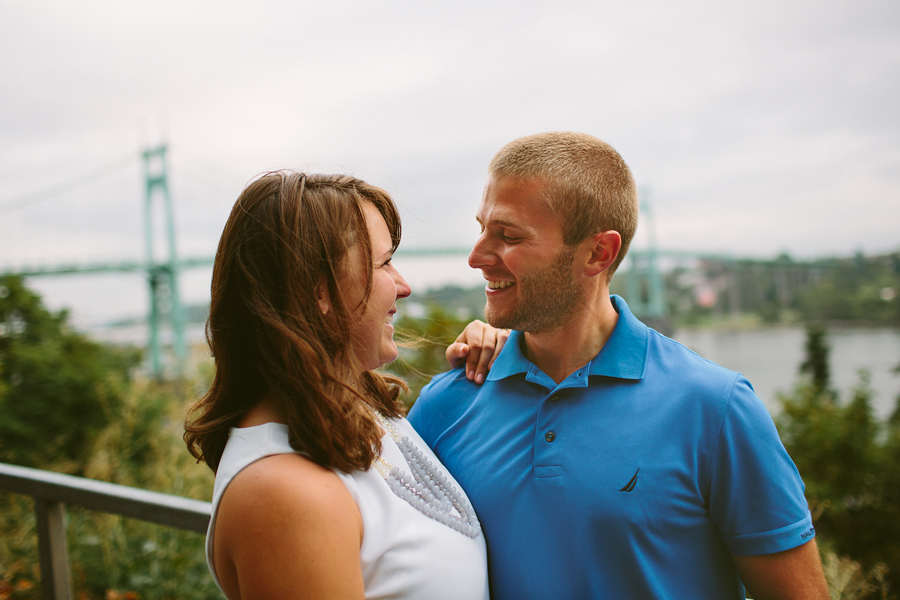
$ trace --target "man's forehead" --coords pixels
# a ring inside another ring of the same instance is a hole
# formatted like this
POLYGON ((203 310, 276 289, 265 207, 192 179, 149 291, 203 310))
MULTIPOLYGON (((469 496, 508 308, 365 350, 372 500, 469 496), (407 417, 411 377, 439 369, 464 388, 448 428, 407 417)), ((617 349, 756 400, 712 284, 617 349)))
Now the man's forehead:
POLYGON ((480 203, 477 210, 475 219, 480 223, 484 224, 489 221, 491 224, 513 226, 520 224, 523 220, 522 210, 517 210, 516 202, 495 202, 485 197, 480 203))
POLYGON ((483 225, 487 220, 492 224, 514 226, 523 226, 531 221, 548 219, 556 216, 545 198, 546 182, 538 178, 515 178, 495 175, 491 177, 487 183, 476 213, 476 220, 483 225))

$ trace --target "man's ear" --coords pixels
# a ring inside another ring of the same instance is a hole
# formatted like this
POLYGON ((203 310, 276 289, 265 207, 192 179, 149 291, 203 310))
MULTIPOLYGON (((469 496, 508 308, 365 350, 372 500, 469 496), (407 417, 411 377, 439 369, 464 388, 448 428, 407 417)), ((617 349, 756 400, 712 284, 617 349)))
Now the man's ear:
POLYGON ((595 276, 605 272, 612 266, 621 249, 622 243, 621 233, 613 230, 608 230, 596 234, 586 241, 590 248, 590 256, 585 269, 585 274, 589 276, 595 276))
POLYGON ((316 289, 318 305, 323 315, 327 315, 331 308, 331 302, 329 293, 327 287, 324 282, 320 282, 316 289))

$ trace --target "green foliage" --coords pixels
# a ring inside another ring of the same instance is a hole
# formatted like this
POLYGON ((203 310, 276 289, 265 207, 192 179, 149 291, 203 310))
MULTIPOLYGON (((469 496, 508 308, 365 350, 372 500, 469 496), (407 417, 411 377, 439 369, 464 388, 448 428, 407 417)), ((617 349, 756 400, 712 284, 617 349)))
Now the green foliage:
MULTIPOLYGON (((142 600, 190 599, 195 600, 220 599, 221 595, 212 581, 206 565, 203 535, 91 511, 70 510, 70 549, 76 586, 93 598, 104 598, 111 589, 123 595, 130 591, 142 600)), ((211 496, 213 476, 204 465, 198 465, 186 451, 182 439, 182 400, 189 395, 189 387, 183 382, 164 384, 146 381, 134 383, 124 401, 121 417, 100 433, 87 466, 87 475, 92 478, 172 494, 206 500, 211 496)))
MULTIPOLYGON (((205 600, 222 598, 205 565, 204 535, 67 506, 67 525, 69 555, 76 598, 87 600, 125 599, 158 600, 205 600)), ((182 439, 183 400, 192 393, 186 382, 164 384, 148 381, 138 381, 131 384, 123 398, 118 418, 99 431, 86 453, 85 475, 90 478, 209 501, 214 477, 204 465, 198 465, 186 451, 182 439)), ((0 599, 4 588, 14 590, 10 598, 37 600, 41 597, 34 513, 29 497, 0 493, 0 527, 5 532, 0 538, 0 599)))
POLYGON ((834 258, 797 262, 784 254, 773 261, 707 259, 689 269, 677 267, 665 275, 665 283, 671 316, 681 326, 694 326, 720 320, 727 315, 733 317, 739 313, 755 315, 762 323, 773 324, 782 323, 843 321, 895 325, 900 323, 900 252, 885 255, 868 257, 858 254, 851 258, 834 258))
MULTIPOLYGON (((43 307, 40 298, 14 277, 0 279, 0 462, 14 462, 48 470, 76 473, 90 478, 208 501, 213 487, 213 475, 188 454, 181 439, 184 403, 205 381, 163 383, 134 379, 130 374, 141 358, 137 351, 103 346, 68 328, 66 313, 51 314, 43 307)), ((206 568, 203 535, 69 506, 67 510, 68 545, 75 595, 80 600, 199 600, 222 599, 206 568)), ((0 492, 0 598, 38 600, 41 591, 33 504, 29 497, 0 492)))
POLYGON ((820 324, 807 324, 805 348, 806 357, 800 367, 800 373, 810 375, 813 388, 819 392, 823 392, 829 389, 830 381, 829 348, 826 341, 826 329, 820 324))
POLYGON ((141 600, 221 600, 222 596, 212 580, 204 559, 204 535, 154 525, 110 515, 86 512, 74 509, 70 511, 70 550, 73 561, 73 583, 83 596, 96 599, 115 597, 126 598, 130 595, 141 600))
MULTIPOLYGON (((70 563, 75 597, 84 600, 102 600, 112 598, 150 600, 221 600, 222 596, 213 582, 206 566, 203 535, 155 525, 111 515, 83 510, 77 507, 67 507, 67 532, 70 563)), ((33 511, 30 501, 20 496, 4 500, 0 497, 0 521, 5 527, 3 536, 10 535, 0 549, 0 598, 14 598, 22 600, 38 600, 42 597, 33 511), (3 594, 4 588, 11 591, 9 597, 3 594)))
POLYGON ((0 440, 0 461, 38 467, 52 462, 64 470, 81 473, 86 458, 85 452, 98 432, 118 417, 123 394, 128 384, 131 370, 141 361, 138 350, 110 348, 89 340, 85 335, 69 330, 66 311, 54 314, 45 309, 39 296, 26 288, 20 278, 8 276, 0 278, 0 440))
POLYGON ((867 258, 859 254, 852 259, 833 262, 818 280, 798 294, 798 305, 809 319, 840 321, 859 321, 889 323, 897 323, 900 318, 900 271, 898 267, 900 255, 894 254, 883 257, 867 258))
POLYGON ((799 384, 791 395, 781 397, 783 411, 778 418, 779 429, 783 440, 806 482, 808 495, 819 500, 834 501, 828 509, 829 514, 853 511, 871 498, 871 483, 878 469, 876 452, 879 424, 875 421, 871 407, 871 392, 868 387, 868 375, 863 373, 850 403, 842 406, 831 393, 806 382, 799 384))
POLYGON ((900 589, 900 548, 896 541, 900 536, 900 452, 900 426, 895 419, 882 423, 875 418, 868 372, 862 371, 847 403, 841 403, 836 393, 828 388, 827 369, 820 363, 828 361, 823 329, 809 328, 807 335, 807 356, 802 369, 813 376, 800 381, 791 394, 779 396, 784 408, 776 420, 783 441, 806 483, 806 494, 814 513, 818 535, 826 547, 859 563, 864 569, 874 573, 887 569, 884 579, 895 589, 900 589))
POLYGON ((400 348, 400 358, 384 368, 390 372, 402 378, 411 389, 404 399, 409 407, 413 404, 421 388, 428 383, 434 375, 450 369, 445 357, 446 347, 452 343, 470 321, 468 318, 461 319, 451 315, 444 309, 435 305, 428 307, 427 317, 421 318, 405 316, 398 320, 396 324, 400 348))
POLYGON ((429 306, 432 310, 436 307, 444 307, 445 311, 452 309, 454 319, 468 322, 475 318, 483 319, 486 301, 484 285, 467 288, 463 288, 455 285, 448 285, 437 289, 429 290, 423 293, 414 292, 409 298, 403 301, 404 307, 426 307, 426 313, 429 306))
POLYGON ((825 551, 823 558, 823 568, 832 600, 858 600, 871 599, 886 600, 895 596, 890 595, 890 585, 886 578, 887 568, 882 564, 875 565, 869 569, 865 569, 858 563, 846 557, 842 557, 831 551, 825 551))

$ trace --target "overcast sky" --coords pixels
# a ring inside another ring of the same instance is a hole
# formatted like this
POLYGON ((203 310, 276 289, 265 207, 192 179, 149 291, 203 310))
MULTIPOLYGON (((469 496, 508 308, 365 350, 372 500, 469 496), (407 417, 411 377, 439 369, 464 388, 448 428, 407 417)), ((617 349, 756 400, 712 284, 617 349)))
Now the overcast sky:
MULTIPOLYGON (((897 0, 762 0, 737 6, 711 1, 550 2, 469 0, 437 3, 379 0, 317 2, 156 0, 152 2, 0 0, 0 268, 27 264, 141 258, 143 189, 137 150, 164 139, 170 144, 170 179, 182 255, 211 255, 229 209, 243 185, 258 172, 282 167, 350 172, 390 191, 404 209, 405 245, 471 245, 478 231, 473 216, 482 191, 487 162, 503 144, 519 136, 553 129, 589 132, 613 145, 631 166, 651 202, 659 247, 765 257, 787 252, 798 258, 898 250, 900 241, 900 4, 897 0)), ((136 291, 98 292, 102 282, 95 277, 82 283, 41 282, 51 305, 73 304, 81 315, 99 310, 98 296, 121 298, 121 308, 146 306, 142 280, 121 284, 136 291)), ((203 295, 209 275, 185 275, 189 300, 203 295)), ((467 271, 463 256, 427 273, 467 271)), ((433 281, 413 273, 413 284, 433 281)))

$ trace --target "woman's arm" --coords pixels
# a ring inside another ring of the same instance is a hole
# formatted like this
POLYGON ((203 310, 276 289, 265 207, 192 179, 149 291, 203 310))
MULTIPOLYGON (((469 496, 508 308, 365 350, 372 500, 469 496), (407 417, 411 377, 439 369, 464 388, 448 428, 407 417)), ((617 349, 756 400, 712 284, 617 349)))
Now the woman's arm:
POLYGON ((479 320, 470 322, 452 345, 448 346, 445 354, 451 368, 457 368, 465 364, 467 378, 479 384, 483 382, 494 361, 502 349, 510 333, 507 329, 497 329, 479 320))
POLYGON ((250 465, 235 477, 223 496, 217 516, 213 552, 216 572, 229 600, 351 599, 362 600, 365 596, 359 556, 363 533, 361 516, 353 499, 336 474, 297 454, 282 454, 262 459, 250 465))

